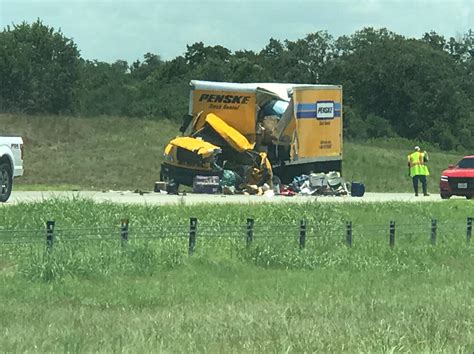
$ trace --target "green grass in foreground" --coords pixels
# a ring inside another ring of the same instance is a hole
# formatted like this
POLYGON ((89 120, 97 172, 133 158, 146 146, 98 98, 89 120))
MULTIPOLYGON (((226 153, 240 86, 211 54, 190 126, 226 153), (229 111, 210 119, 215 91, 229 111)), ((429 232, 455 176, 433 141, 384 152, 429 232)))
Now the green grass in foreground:
POLYGON ((36 245, 6 244, 14 237, 26 236, 21 234, 0 233, 4 243, 0 246, 0 347, 2 351, 28 351, 223 352, 470 352, 474 351, 473 246, 466 243, 466 216, 472 216, 472 203, 461 200, 444 203, 382 204, 231 205, 217 208, 213 205, 162 207, 103 204, 78 199, 70 201, 57 200, 0 207, 0 230, 19 228, 35 230, 44 227, 45 220, 56 219, 58 239, 51 254, 44 251, 44 233, 36 234, 40 239, 36 245), (188 258, 186 231, 189 216, 196 216, 199 220, 196 254, 188 258), (255 217, 255 240, 250 249, 246 249, 243 228, 235 235, 230 233, 249 216, 255 217), (130 241, 127 247, 121 248, 117 227, 121 217, 131 217, 130 241), (308 221, 307 246, 302 252, 297 246, 297 223, 302 217, 308 221), (354 248, 344 246, 344 220, 354 221, 354 248), (397 221, 397 243, 393 250, 388 247, 388 220, 397 221), (438 241, 434 246, 429 244, 429 224, 431 217, 439 220, 438 241), (112 227, 108 230, 84 232, 85 228, 112 227), (158 235, 176 236, 159 240, 158 235), (89 234, 95 241, 85 242, 89 234))

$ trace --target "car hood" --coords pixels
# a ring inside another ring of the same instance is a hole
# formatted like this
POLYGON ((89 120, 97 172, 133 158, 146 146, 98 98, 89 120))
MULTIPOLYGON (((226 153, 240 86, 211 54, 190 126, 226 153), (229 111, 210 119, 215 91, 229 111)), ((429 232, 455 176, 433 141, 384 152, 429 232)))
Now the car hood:
POLYGON ((452 169, 443 170, 442 175, 450 177, 458 177, 463 178, 470 177, 474 178, 474 169, 463 169, 456 168, 452 169))

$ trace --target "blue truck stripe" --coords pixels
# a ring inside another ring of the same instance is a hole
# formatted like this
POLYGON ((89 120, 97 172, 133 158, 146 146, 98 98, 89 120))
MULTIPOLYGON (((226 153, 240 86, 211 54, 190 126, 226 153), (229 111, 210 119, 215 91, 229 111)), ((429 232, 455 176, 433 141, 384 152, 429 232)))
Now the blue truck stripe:
MULTIPOLYGON (((301 118, 316 118, 316 112, 314 111, 298 111, 296 115, 296 118, 300 119, 301 118)), ((334 117, 341 117, 341 112, 340 110, 334 112, 334 117)), ((331 118, 323 118, 326 119, 333 119, 331 118)))
MULTIPOLYGON (((297 105, 297 111, 305 111, 316 110, 316 103, 301 103, 297 105)), ((339 102, 334 102, 334 109, 337 110, 341 110, 341 103, 339 102)), ((327 102, 325 101, 318 101, 321 102, 327 102)), ((331 101, 326 101, 329 102, 333 102, 331 101)))

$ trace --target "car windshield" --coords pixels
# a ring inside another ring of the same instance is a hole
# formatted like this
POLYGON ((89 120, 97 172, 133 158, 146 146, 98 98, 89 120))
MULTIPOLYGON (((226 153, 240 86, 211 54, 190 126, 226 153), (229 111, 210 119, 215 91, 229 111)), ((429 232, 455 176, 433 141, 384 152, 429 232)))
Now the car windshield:
POLYGON ((460 160, 458 164, 457 163, 458 168, 473 169, 474 169, 474 158, 465 158, 461 160, 460 160))
POLYGON ((268 103, 262 108, 261 116, 278 116, 280 119, 283 114, 287 108, 289 104, 287 101, 277 100, 273 100, 268 103))

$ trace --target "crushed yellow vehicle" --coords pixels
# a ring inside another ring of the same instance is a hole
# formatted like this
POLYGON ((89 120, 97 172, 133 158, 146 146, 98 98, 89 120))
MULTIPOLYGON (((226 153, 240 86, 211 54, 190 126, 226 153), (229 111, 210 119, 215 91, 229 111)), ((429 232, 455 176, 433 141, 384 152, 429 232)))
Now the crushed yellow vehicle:
POLYGON ((164 153, 164 161, 161 168, 160 177, 161 180, 174 179, 179 184, 192 185, 194 176, 199 175, 209 176, 216 175, 221 175, 222 171, 215 163, 217 155, 222 152, 221 148, 199 138, 189 137, 179 137, 170 141, 166 147, 164 153))
POLYGON ((219 176, 224 169, 233 171, 248 183, 253 182, 252 175, 260 182, 272 184, 268 177, 275 173, 284 183, 289 183, 295 176, 317 172, 342 171, 342 87, 338 85, 310 85, 267 83, 235 83, 215 82, 192 80, 191 85, 189 112, 180 130, 184 137, 200 139, 222 149, 220 153, 215 154, 213 166, 194 168, 181 163, 179 157, 172 166, 166 156, 166 151, 170 147, 165 148, 165 160, 162 165, 162 178, 185 180, 189 186, 191 181, 182 175, 197 175, 201 169, 219 176))
POLYGON ((238 152, 243 152, 247 150, 253 150, 255 144, 250 143, 245 137, 236 130, 229 125, 220 118, 214 114, 211 113, 206 116, 205 122, 223 138, 232 148, 238 152))
POLYGON ((161 167, 160 180, 172 180, 177 184, 192 185, 194 177, 198 175, 205 176, 222 176, 224 169, 234 170, 240 176, 241 184, 250 184, 260 186, 267 182, 271 184, 272 168, 266 154, 254 151, 255 144, 248 141, 245 137, 214 114, 208 114, 204 120, 204 125, 191 136, 178 137, 170 141, 164 152, 164 160, 161 167))

